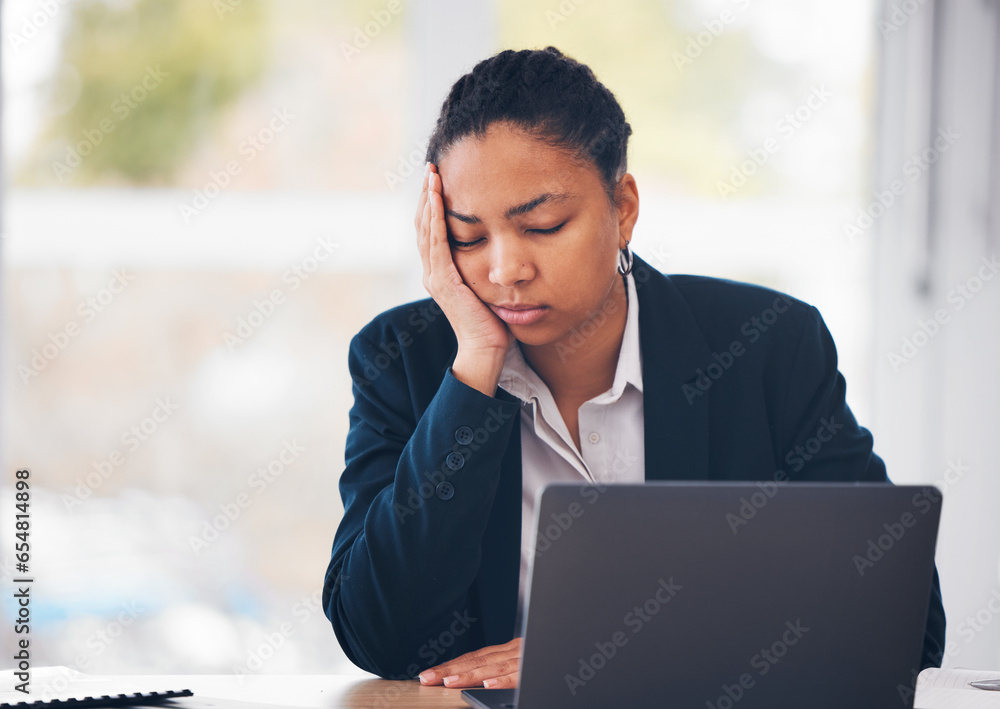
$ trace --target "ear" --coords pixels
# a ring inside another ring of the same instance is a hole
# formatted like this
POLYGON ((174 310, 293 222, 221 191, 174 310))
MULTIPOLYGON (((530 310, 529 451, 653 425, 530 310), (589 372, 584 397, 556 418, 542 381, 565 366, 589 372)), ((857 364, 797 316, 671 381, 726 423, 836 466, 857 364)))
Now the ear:
POLYGON ((619 181, 615 190, 615 202, 620 242, 620 248, 625 248, 626 244, 631 241, 633 229, 638 217, 639 209, 639 201, 636 181, 630 173, 626 173, 619 181))

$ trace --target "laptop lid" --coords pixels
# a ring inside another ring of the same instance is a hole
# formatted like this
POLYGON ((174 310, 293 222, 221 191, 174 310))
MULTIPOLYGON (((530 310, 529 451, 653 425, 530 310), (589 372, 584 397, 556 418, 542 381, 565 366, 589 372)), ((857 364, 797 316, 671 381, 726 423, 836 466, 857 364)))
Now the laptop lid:
MULTIPOLYGON (((517 708, 640 706, 758 709, 791 706, 853 708, 907 706, 900 689, 911 688, 920 662, 931 586, 941 498, 936 488, 869 483, 650 482, 632 485, 551 484, 542 490, 536 505, 537 542, 528 589, 517 708)), ((464 694, 484 701, 492 690, 475 690, 464 694)))

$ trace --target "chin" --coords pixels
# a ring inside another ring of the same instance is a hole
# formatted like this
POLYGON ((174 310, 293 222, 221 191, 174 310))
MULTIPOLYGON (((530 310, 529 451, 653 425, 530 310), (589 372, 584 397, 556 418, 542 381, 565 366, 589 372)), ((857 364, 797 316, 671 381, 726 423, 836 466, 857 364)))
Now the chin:
POLYGON ((574 335, 574 331, 556 331, 550 328, 543 330, 529 331, 528 327, 519 328, 515 326, 509 326, 518 342, 531 347, 555 347, 562 349, 574 350, 578 348, 570 344, 569 340, 574 335))

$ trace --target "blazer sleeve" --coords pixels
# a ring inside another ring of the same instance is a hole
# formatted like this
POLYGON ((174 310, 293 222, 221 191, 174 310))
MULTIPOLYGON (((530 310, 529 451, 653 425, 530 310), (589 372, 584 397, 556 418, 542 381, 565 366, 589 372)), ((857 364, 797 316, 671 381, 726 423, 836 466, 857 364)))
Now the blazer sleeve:
MULTIPOLYGON (((775 442, 791 479, 819 481, 889 481, 883 460, 873 451, 873 437, 869 431, 857 423, 846 402, 846 382, 838 369, 836 348, 832 337, 816 307, 808 306, 808 312, 793 359, 779 364, 789 370, 779 415, 780 431, 775 442)), ((920 669, 940 666, 943 658, 946 625, 938 574, 935 566, 920 669)))
POLYGON ((428 367, 407 371, 408 358, 397 358, 388 368, 372 372, 371 365, 381 351, 360 332, 351 341, 348 359, 354 397, 346 443, 345 468, 338 482, 345 512, 336 533, 324 583, 322 603, 344 652, 358 667, 388 679, 412 678, 423 669, 482 646, 481 614, 470 591, 482 561, 480 545, 500 477, 500 463, 520 407, 514 402, 490 397, 456 379, 449 366, 434 397, 419 417, 414 411, 409 378, 426 375, 428 367))

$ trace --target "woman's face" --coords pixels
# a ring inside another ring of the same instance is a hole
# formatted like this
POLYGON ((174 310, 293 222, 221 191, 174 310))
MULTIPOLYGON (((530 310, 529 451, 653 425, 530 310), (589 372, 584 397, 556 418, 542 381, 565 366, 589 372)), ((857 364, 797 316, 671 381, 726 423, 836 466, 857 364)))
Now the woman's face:
POLYGON ((544 306, 544 311, 534 323, 507 324, 519 341, 535 346, 554 343, 611 303, 617 278, 619 295, 623 295, 617 269, 619 250, 629 241, 638 213, 638 196, 632 175, 623 177, 623 195, 616 208, 610 204, 595 166, 578 161, 507 123, 494 123, 481 140, 471 135, 455 143, 438 162, 448 235, 454 262, 465 283, 488 305, 517 305, 544 306))

